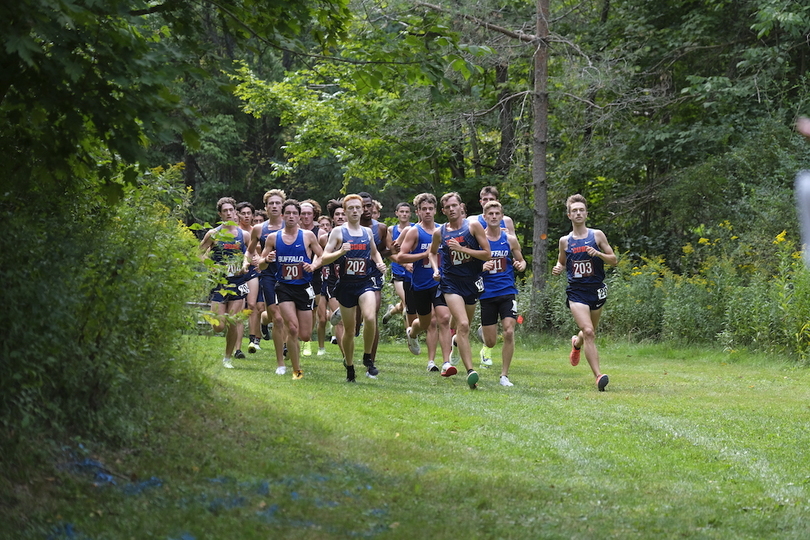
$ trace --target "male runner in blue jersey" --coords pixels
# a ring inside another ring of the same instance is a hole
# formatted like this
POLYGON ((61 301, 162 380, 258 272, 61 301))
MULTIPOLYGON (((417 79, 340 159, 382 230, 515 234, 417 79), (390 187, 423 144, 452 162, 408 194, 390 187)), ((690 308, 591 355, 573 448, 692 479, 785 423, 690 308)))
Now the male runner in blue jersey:
POLYGON ((503 329, 502 367, 499 383, 503 386, 513 386, 508 377, 508 372, 514 352, 514 333, 517 315, 517 292, 514 270, 523 271, 526 267, 526 262, 523 257, 520 245, 516 237, 501 228, 503 213, 501 204, 496 201, 489 201, 484 206, 484 215, 487 221, 486 236, 489 243, 492 259, 484 263, 482 277, 484 281, 484 291, 479 298, 482 329, 484 344, 481 354, 482 363, 490 357, 484 355, 484 348, 490 349, 496 345, 498 320, 500 316, 503 329))
POLYGON ((312 314, 316 295, 312 285, 313 272, 320 269, 322 250, 317 237, 311 230, 304 230, 299 227, 301 205, 295 199, 289 199, 282 204, 282 212, 284 227, 275 233, 268 236, 265 244, 260 267, 267 265, 267 258, 271 253, 275 253, 276 278, 275 293, 288 341, 288 351, 293 369, 293 379, 298 380, 304 377, 300 366, 300 351, 299 338, 307 343, 311 339, 312 327, 312 314))

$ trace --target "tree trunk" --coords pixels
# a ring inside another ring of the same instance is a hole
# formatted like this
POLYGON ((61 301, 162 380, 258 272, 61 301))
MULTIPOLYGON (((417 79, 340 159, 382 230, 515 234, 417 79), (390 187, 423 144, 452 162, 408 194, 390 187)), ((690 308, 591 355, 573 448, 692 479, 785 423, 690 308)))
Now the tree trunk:
POLYGON ((496 84, 501 87, 499 94, 499 100, 501 103, 499 114, 499 120, 501 136, 499 153, 495 167, 496 172, 501 175, 507 175, 512 162, 512 158, 515 148, 515 134, 512 101, 509 97, 510 92, 506 85, 508 82, 508 71, 509 67, 508 63, 500 63, 495 66, 496 80, 496 84))
MULTIPOLYGON (((539 292, 545 288, 546 280, 548 252, 547 234, 548 230, 548 191, 546 172, 546 158, 548 123, 548 94, 547 90, 548 64, 548 32, 549 0, 537 0, 536 25, 536 38, 534 60, 533 133, 533 176, 534 206, 533 210, 534 222, 532 260, 532 284, 531 313, 534 319, 539 312, 539 292)), ((532 326, 537 327, 540 321, 531 321, 532 326)))

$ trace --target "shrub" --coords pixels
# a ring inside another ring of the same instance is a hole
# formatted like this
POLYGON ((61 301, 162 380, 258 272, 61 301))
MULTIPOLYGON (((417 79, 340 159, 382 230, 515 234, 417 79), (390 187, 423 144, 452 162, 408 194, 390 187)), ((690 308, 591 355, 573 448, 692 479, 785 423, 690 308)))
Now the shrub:
POLYGON ((177 352, 179 330, 190 323, 185 301, 196 296, 203 280, 197 275, 196 240, 178 219, 186 204, 176 167, 167 171, 160 170, 128 189, 118 205, 98 204, 97 193, 90 190, 74 200, 54 203, 55 219, 40 222, 30 213, 5 213, 5 233, 0 238, 0 247, 7 256, 0 263, 0 277, 3 281, 5 306, 0 321, 6 333, 2 346, 4 360, 0 366, 0 422, 8 443, 21 440, 24 432, 81 433, 108 439, 123 439, 141 430, 140 424, 148 415, 148 396, 171 384, 182 363, 177 352))

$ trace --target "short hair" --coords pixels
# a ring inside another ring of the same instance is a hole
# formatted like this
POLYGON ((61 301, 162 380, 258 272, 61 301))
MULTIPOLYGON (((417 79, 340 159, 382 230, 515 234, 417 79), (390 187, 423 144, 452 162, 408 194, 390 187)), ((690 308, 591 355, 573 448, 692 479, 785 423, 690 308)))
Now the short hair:
POLYGON ((436 196, 431 193, 419 193, 414 199, 413 203, 414 207, 418 210, 423 203, 433 204, 435 208, 437 204, 436 196))
POLYGON ((255 208, 253 204, 249 202, 241 202, 236 205, 236 209, 238 213, 239 212, 245 208, 250 208, 251 212, 255 214, 255 208))
POLYGON ((503 213, 503 208, 500 202, 496 201, 489 201, 485 204, 483 208, 483 212, 486 214, 490 208, 496 208, 503 213))
POLYGON ((231 197, 221 197, 217 202, 217 211, 218 213, 222 211, 222 207, 226 204, 230 204, 235 207, 236 207, 236 200, 231 197))
POLYGON ((283 201, 287 199, 285 192, 279 189, 271 189, 264 194, 263 198, 263 202, 265 205, 270 197, 276 196, 280 197, 283 201))
POLYGON ((381 202, 376 200, 374 200, 372 201, 377 210, 380 211, 382 210, 383 206, 381 202))
POLYGON ((313 208, 313 213, 317 216, 321 214, 322 210, 320 204, 316 201, 312 199, 308 199, 301 202, 302 207, 305 204, 310 204, 313 208))
POLYGON ((445 205, 446 201, 453 197, 456 197, 460 205, 464 203, 463 202, 458 192, 449 192, 442 196, 440 201, 442 209, 445 205))
POLYGON ((494 186, 486 186, 481 189, 479 194, 479 198, 482 198, 485 194, 489 194, 494 196, 496 200, 497 199, 499 198, 499 193, 498 189, 494 186))
POLYGON ((286 207, 290 206, 294 206, 297 210, 300 215, 301 208, 301 204, 295 199, 286 199, 282 204, 281 210, 282 214, 285 212, 286 207))
POLYGON ((331 225, 333 222, 331 217, 327 215, 321 215, 317 218, 316 222, 320 223, 321 221, 326 220, 330 222, 331 225))
POLYGON ((359 200, 362 206, 363 202, 363 198, 361 195, 357 194, 348 194, 350 195, 346 195, 343 199, 342 205, 345 210, 347 202, 351 201, 352 200, 359 200))
POLYGON ((373 197, 367 192, 358 192, 357 195, 363 199, 372 199, 373 202, 373 197))
POLYGON ((396 205, 395 210, 396 211, 403 207, 407 207, 410 211, 411 210, 411 206, 409 203, 405 202, 401 202, 396 205))
POLYGON ((327 204, 327 213, 333 220, 335 211, 339 208, 343 208, 343 199, 342 198, 338 199, 331 199, 327 204))
POLYGON ((587 202, 584 196, 580 194, 575 194, 568 197, 566 201, 566 213, 570 212, 570 208, 571 204, 579 202, 585 204, 586 209, 587 211, 587 202))
POLYGON ((254 217, 258 216, 262 218, 265 221, 269 218, 266 211, 262 209, 256 209, 254 213, 254 217))

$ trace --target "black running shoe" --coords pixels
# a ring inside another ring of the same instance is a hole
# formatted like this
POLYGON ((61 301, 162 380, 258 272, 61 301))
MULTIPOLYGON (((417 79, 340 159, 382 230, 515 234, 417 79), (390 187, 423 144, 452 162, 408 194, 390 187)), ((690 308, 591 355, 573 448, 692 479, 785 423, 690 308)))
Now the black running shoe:
POLYGON ((375 377, 378 375, 379 371, 375 366, 373 361, 371 360, 367 360, 363 359, 363 364, 367 369, 367 371, 370 376, 375 377))
POLYGON ((356 379, 354 366, 355 365, 347 366, 344 361, 344 366, 346 367, 347 375, 346 377, 346 381, 352 383, 356 382, 356 379))
POLYGON ((234 354, 234 358, 239 359, 245 359, 246 357, 244 353, 243 353, 240 348, 239 350, 236 350, 234 354))

